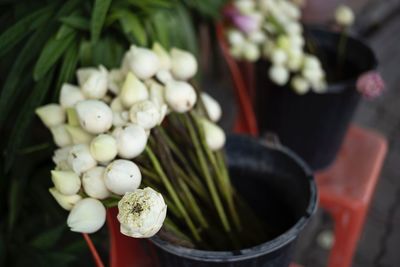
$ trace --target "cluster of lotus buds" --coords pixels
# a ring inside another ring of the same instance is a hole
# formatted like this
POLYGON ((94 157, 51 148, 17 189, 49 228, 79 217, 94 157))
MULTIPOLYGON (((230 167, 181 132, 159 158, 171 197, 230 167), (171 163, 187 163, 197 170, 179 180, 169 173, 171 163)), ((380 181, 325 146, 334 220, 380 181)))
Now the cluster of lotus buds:
POLYGON ((289 84, 297 94, 304 94, 311 90, 320 93, 326 91, 325 73, 318 59, 305 51, 305 41, 303 35, 303 28, 300 22, 300 18, 301 14, 300 9, 293 1, 285 0, 236 0, 230 8, 225 12, 230 24, 227 28, 226 35, 230 48, 231 54, 235 59, 254 62, 262 58, 268 61, 271 65, 268 71, 269 78, 277 85, 282 86, 289 84))
MULTIPOLYGON (((121 198, 119 219, 122 233, 136 237, 148 237, 155 234, 162 226, 166 213, 166 206, 161 195, 150 188, 140 189, 142 176, 139 168, 134 161, 145 149, 152 129, 163 122, 166 115, 170 112, 184 113, 192 110, 198 99, 196 91, 189 81, 196 74, 198 66, 195 58, 191 53, 174 48, 169 53, 161 45, 155 44, 152 49, 132 46, 125 55, 120 69, 107 70, 103 65, 96 68, 82 68, 77 70, 78 85, 63 84, 60 93, 59 103, 44 105, 35 111, 42 121, 51 131, 55 143, 59 148, 54 152, 53 160, 56 166, 51 174, 54 187, 49 190, 61 207, 70 211, 67 222, 72 231, 92 233, 100 229, 105 222, 106 211, 102 201, 110 197, 121 198)), ((210 120, 203 119, 204 132, 211 149, 219 149, 225 144, 225 134, 215 123, 221 116, 221 109, 218 103, 204 92, 201 96, 210 120)))

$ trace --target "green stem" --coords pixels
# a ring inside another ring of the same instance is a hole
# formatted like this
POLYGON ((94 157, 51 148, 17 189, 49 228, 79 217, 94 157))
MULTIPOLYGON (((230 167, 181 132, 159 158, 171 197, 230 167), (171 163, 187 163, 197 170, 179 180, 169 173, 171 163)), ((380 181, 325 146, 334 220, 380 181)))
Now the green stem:
POLYGON ((218 194, 214 183, 207 165, 205 157, 202 150, 197 136, 193 126, 187 114, 183 114, 182 117, 185 123, 195 147, 196 154, 199 161, 202 172, 206 180, 206 183, 210 192, 213 201, 216 207, 219 216, 225 231, 230 233, 231 229, 228 221, 221 201, 218 194))
POLYGON ((197 230, 185 209, 182 203, 174 189, 168 178, 165 174, 159 162, 149 146, 148 147, 147 145, 145 150, 156 171, 159 175, 166 188, 177 208, 179 210, 187 224, 193 235, 196 241, 200 242, 201 238, 197 230))

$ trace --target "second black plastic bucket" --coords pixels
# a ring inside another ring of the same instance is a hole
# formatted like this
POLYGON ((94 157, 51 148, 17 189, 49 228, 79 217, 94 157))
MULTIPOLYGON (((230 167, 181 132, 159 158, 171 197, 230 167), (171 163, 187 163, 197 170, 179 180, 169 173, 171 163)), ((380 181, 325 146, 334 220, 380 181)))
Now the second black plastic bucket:
POLYGON ((310 170, 299 158, 290 151, 282 147, 268 146, 253 138, 235 135, 228 138, 226 148, 230 173, 237 190, 262 220, 268 222, 269 230, 275 234, 273 238, 257 246, 236 251, 206 251, 187 248, 175 245, 156 236, 150 240, 156 245, 160 265, 169 267, 190 266, 229 266, 234 267, 241 266, 286 267, 290 264, 295 241, 298 236, 316 209, 317 203, 317 195, 316 186, 310 170))
MULTIPOLYGON (((268 64, 264 62, 259 62, 256 69, 257 97, 257 118, 261 134, 271 132, 277 135, 282 143, 294 151, 308 163, 314 171, 328 167, 334 160, 360 98, 360 95, 356 89, 356 82, 359 75, 376 67, 376 61, 373 51, 365 44, 359 40, 349 37, 347 41, 346 60, 344 66, 345 77, 337 82, 329 83, 327 92, 321 94, 310 92, 304 95, 298 95, 288 86, 280 87, 272 83, 268 77, 268 64)), ((308 32, 315 45, 325 56, 328 71, 335 72, 337 68, 333 66, 337 59, 337 50, 340 34, 323 30, 313 29, 308 32)))

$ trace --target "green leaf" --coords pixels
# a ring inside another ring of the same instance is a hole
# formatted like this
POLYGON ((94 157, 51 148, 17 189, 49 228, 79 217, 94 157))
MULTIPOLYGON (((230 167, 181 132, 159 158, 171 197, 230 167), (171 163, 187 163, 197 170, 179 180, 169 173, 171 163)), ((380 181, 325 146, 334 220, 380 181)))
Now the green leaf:
POLYGON ((20 181, 16 179, 13 179, 11 183, 9 197, 9 206, 8 225, 10 230, 10 232, 13 227, 20 209, 23 197, 22 198, 23 187, 20 181))
POLYGON ((30 240, 30 245, 36 248, 44 250, 49 249, 55 246, 56 243, 58 242, 66 228, 66 227, 65 223, 61 225, 57 226, 49 230, 47 230, 41 233, 37 236, 31 241, 30 240))
POLYGON ((63 60, 56 85, 55 90, 53 94, 53 98, 58 99, 59 92, 61 88, 61 85, 66 82, 70 82, 73 78, 77 67, 79 53, 78 42, 74 42, 67 50, 63 58, 63 60))
POLYGON ((53 37, 47 42, 40 56, 35 65, 33 75, 36 82, 45 76, 45 75, 58 60, 75 39, 76 35, 75 33, 71 33, 63 38, 57 39, 53 37))
POLYGON ((62 39, 68 35, 74 32, 74 29, 68 25, 62 24, 64 25, 61 25, 58 31, 57 31, 55 39, 57 40, 62 39))
POLYGON ((106 16, 111 3, 111 0, 95 0, 94 8, 92 13, 91 22, 91 39, 92 43, 98 42, 97 41, 101 32, 106 16))
POLYGON ((5 152, 6 152, 5 161, 5 172, 9 171, 15 159, 17 150, 19 149, 25 136, 27 135, 30 124, 33 117, 35 108, 41 104, 49 89, 53 78, 54 70, 53 68, 48 74, 46 78, 39 81, 35 86, 32 91, 30 95, 26 100, 24 104, 20 109, 20 111, 15 121, 18 122, 18 127, 14 127, 9 135, 13 137, 7 145, 5 152))
POLYGON ((137 43, 141 46, 146 46, 147 42, 147 37, 146 32, 144 27, 137 16, 136 16, 131 12, 123 10, 120 10, 118 13, 119 21, 125 34, 126 34, 129 40, 130 39, 131 35, 137 43))
POLYGON ((0 58, 5 54, 11 49, 32 31, 42 24, 43 22, 48 20, 52 14, 52 10, 55 5, 48 5, 46 7, 36 11, 31 14, 20 20, 7 30, 0 35, 0 58))
POLYGON ((60 21, 64 23, 64 24, 77 29, 80 30, 88 31, 90 28, 90 21, 87 19, 81 16, 75 15, 71 15, 73 16, 65 17, 61 18, 60 21))
POLYGON ((84 67, 86 66, 90 66, 92 61, 92 46, 90 42, 85 40, 82 40, 79 49, 79 53, 80 65, 84 67))
MULTIPOLYGON (((8 112, 15 102, 18 95, 24 89, 21 85, 21 79, 24 79, 21 73, 27 72, 26 68, 37 56, 51 33, 51 28, 47 28, 39 30, 33 34, 19 53, 7 77, 4 85, 1 91, 0 96, 0 125, 2 125, 5 119, 8 115, 8 112)), ((30 75, 26 75, 25 79, 28 79, 30 75)))

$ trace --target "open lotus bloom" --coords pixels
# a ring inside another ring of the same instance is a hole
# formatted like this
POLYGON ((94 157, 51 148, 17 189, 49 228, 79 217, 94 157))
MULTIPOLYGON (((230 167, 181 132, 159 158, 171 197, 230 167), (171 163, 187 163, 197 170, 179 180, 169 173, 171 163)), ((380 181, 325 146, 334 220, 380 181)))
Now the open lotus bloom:
POLYGON ((165 219, 167 211, 167 207, 161 194, 149 187, 137 190, 133 192, 126 193, 123 198, 119 201, 118 206, 119 213, 117 217, 121 225, 121 232, 125 235, 137 238, 148 238, 156 234, 161 228, 165 219))
POLYGON ((305 40, 303 36, 303 29, 300 22, 300 7, 296 5, 293 1, 285 0, 234 0, 232 6, 225 11, 225 15, 228 21, 228 25, 226 25, 226 38, 230 47, 231 54, 234 58, 251 62, 255 62, 261 58, 270 62, 270 68, 266 72, 272 82, 280 86, 290 85, 297 94, 306 94, 310 89, 320 93, 325 90, 325 73, 317 58, 318 63, 311 66, 308 62, 311 57, 305 50, 305 40))

